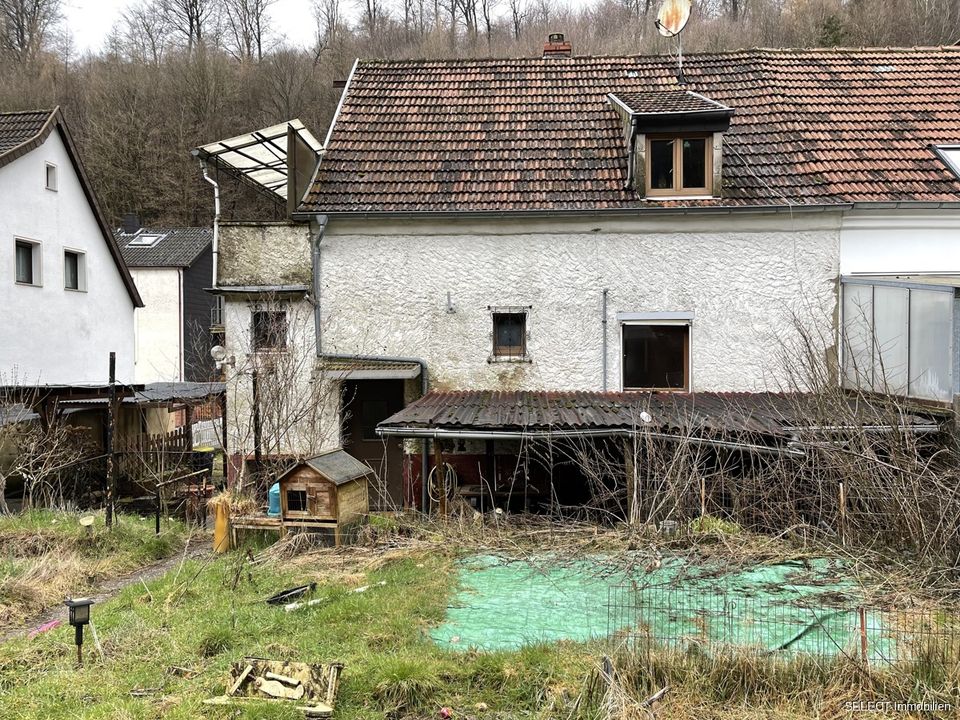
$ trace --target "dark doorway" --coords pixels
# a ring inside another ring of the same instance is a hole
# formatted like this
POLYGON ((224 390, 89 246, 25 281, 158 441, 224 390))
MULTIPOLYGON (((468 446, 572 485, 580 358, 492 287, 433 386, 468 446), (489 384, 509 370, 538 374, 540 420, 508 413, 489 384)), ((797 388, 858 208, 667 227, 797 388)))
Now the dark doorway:
POLYGON ((370 509, 401 508, 403 503, 403 455, 400 440, 394 438, 386 439, 378 437, 376 433, 377 424, 404 408, 404 380, 358 380, 344 382, 343 406, 346 416, 344 446, 349 453, 372 467, 380 480, 380 488, 370 487, 370 509))

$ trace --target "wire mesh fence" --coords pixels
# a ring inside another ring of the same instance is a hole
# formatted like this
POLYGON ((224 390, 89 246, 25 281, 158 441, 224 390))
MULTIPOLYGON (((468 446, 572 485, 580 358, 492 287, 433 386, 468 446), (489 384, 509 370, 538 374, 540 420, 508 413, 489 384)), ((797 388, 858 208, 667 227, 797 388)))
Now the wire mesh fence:
POLYGON ((718 591, 704 594, 671 587, 643 587, 633 583, 611 587, 608 594, 607 635, 614 651, 625 651, 647 656, 658 651, 702 652, 707 654, 738 653, 786 659, 799 656, 826 663, 844 659, 870 666, 883 667, 904 664, 933 668, 940 672, 960 669, 960 617, 946 609, 874 607, 853 603, 849 599, 829 592, 809 597, 780 599, 769 594, 754 596, 735 591, 718 591))

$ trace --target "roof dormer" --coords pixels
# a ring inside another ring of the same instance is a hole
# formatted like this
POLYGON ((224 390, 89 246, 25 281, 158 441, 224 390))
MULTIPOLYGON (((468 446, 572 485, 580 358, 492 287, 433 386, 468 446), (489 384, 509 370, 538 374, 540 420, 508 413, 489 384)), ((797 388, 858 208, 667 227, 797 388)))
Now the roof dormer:
POLYGON ((629 152, 627 187, 634 190, 639 196, 657 200, 668 199, 694 199, 719 197, 722 177, 722 135, 728 130, 733 109, 690 90, 660 90, 662 91, 610 93, 608 98, 623 122, 625 139, 629 152))

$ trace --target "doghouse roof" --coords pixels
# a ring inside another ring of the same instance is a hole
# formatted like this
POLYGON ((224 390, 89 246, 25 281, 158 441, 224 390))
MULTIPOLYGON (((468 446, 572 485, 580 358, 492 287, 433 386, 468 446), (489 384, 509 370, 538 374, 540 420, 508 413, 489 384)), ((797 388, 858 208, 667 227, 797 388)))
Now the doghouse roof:
POLYGON ((303 465, 307 465, 327 480, 339 486, 364 477, 371 473, 371 468, 341 449, 335 449, 304 460, 289 470, 280 477, 281 481, 285 479, 293 472, 303 465))

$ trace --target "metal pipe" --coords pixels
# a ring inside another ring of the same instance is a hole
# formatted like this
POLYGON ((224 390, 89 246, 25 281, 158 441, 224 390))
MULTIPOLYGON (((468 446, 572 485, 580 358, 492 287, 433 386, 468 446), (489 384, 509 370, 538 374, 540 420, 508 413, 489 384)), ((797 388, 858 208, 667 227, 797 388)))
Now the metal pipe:
MULTIPOLYGON (((312 286, 314 317, 316 354, 319 359, 415 363, 420 366, 421 389, 421 397, 427 395, 429 388, 429 378, 426 360, 419 357, 353 354, 338 354, 324 353, 322 349, 321 270, 321 245, 328 221, 328 215, 315 215, 314 219, 319 227, 312 245, 312 269, 313 279, 312 286)), ((428 449, 427 438, 422 442, 421 486, 421 508, 426 510, 428 501, 427 480, 429 469, 428 449)))
POLYGON ((556 430, 536 431, 466 431, 420 428, 378 428, 376 434, 385 437, 429 438, 434 440, 447 439, 471 439, 475 440, 496 439, 549 439, 611 437, 630 437, 641 433, 649 437, 676 442, 687 442, 701 446, 718 447, 774 455, 805 455, 803 451, 788 447, 782 448, 745 443, 683 436, 651 431, 625 428, 573 431, 556 430))
POLYGON ((608 322, 607 318, 608 314, 608 289, 604 288, 602 291, 602 386, 604 392, 608 391, 607 374, 607 361, 608 345, 607 328, 608 322))
POLYGON ((220 191, 219 184, 208 175, 208 169, 206 163, 201 161, 201 167, 204 180, 213 186, 214 192, 214 210, 212 248, 212 288, 216 289, 218 286, 218 264, 219 242, 220 200, 220 191))

